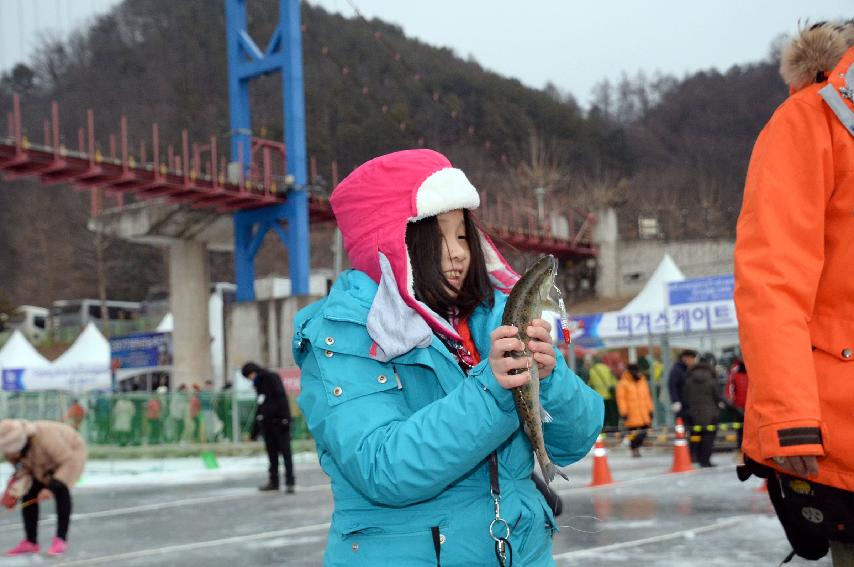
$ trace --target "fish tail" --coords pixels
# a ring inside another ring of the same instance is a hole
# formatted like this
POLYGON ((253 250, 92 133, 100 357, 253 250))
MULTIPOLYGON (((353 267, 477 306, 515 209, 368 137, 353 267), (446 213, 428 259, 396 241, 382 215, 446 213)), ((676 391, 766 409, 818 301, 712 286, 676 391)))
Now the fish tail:
POLYGON ((568 476, 556 466, 551 462, 547 460, 545 463, 541 462, 540 463, 541 470, 546 484, 550 483, 554 479, 556 474, 562 476, 565 480, 569 480, 568 476))

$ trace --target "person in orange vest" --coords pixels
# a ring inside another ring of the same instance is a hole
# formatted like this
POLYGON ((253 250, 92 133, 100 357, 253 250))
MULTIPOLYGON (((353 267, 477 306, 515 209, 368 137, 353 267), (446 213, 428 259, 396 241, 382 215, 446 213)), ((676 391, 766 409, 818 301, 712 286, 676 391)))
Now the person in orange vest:
POLYGON ((622 374, 616 389, 617 406, 625 427, 630 431, 630 445, 632 457, 641 457, 640 449, 646 437, 648 429, 652 423, 654 409, 648 381, 645 375, 641 373, 637 364, 628 364, 626 371, 622 374))
POLYGON ((735 298, 744 363, 750 370, 750 389, 746 400, 744 441, 745 466, 739 470, 742 480, 752 473, 769 478, 769 494, 796 554, 811 560, 824 556, 831 547, 834 564, 851 565, 854 560, 854 361, 854 143, 854 20, 845 22, 819 23, 802 30, 782 52, 781 72, 792 94, 775 112, 756 140, 747 176, 735 247, 735 298))
POLYGON ((79 402, 79 400, 75 398, 70 405, 64 418, 65 422, 72 426, 75 430, 79 430, 86 415, 86 411, 83 406, 79 402))
POLYGON ((145 415, 148 427, 148 444, 160 444, 162 425, 162 403, 159 396, 167 394, 168 390, 165 386, 160 386, 155 393, 153 393, 146 404, 145 415))

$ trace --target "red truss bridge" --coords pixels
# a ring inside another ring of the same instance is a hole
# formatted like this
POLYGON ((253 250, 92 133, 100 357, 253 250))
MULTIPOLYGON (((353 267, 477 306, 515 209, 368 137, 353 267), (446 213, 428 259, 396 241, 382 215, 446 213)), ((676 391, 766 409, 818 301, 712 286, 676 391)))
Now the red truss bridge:
MULTIPOLYGON (((217 138, 212 136, 206 144, 190 143, 187 130, 183 130, 179 151, 170 145, 162 153, 158 124, 152 125, 150 142, 140 141, 136 155, 132 155, 127 132, 127 117, 121 117, 119 134, 109 136, 109 151, 105 156, 96 140, 93 110, 87 110, 86 128, 78 128, 77 148, 70 148, 61 141, 58 103, 52 102, 50 119, 44 121, 41 142, 37 142, 23 131, 20 98, 14 95, 12 111, 7 114, 7 132, 0 134, 0 171, 7 180, 33 176, 46 185, 68 183, 78 189, 93 190, 93 215, 98 214, 99 201, 94 190, 101 189, 114 196, 120 208, 126 196, 131 194, 136 200, 157 199, 224 214, 278 204, 285 201, 292 184, 285 175, 286 155, 284 143, 253 137, 249 172, 230 171, 227 159, 217 154, 217 138)), ((484 227, 508 244, 520 250, 554 254, 559 258, 569 260, 595 256, 596 249, 592 241, 592 230, 595 224, 595 216, 568 206, 549 207, 561 213, 542 225, 526 200, 506 201, 482 192, 480 218, 484 227)), ((315 223, 335 222, 327 197, 309 187, 309 219, 315 223)), ((332 183, 337 183, 337 168, 333 162, 332 183)), ((316 169, 312 160, 312 179, 316 179, 316 169)))

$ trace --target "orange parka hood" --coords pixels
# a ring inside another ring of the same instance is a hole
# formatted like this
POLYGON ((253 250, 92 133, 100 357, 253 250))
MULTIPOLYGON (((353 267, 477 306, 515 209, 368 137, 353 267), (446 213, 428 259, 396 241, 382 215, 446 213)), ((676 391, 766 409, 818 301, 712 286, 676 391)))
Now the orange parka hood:
POLYGON ((804 29, 785 46, 781 54, 780 73, 792 94, 812 84, 826 81, 830 73, 838 64, 849 48, 854 47, 854 20, 840 22, 821 22, 804 29))

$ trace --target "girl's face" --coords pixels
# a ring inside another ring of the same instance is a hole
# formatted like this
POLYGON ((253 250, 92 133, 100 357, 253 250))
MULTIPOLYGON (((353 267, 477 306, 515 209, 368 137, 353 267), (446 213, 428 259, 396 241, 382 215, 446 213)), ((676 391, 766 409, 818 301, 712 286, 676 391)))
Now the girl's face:
POLYGON ((441 270, 451 286, 452 295, 456 297, 464 282, 469 268, 470 260, 470 251, 466 231, 463 210, 459 209, 436 215, 442 239, 442 251, 441 270))

